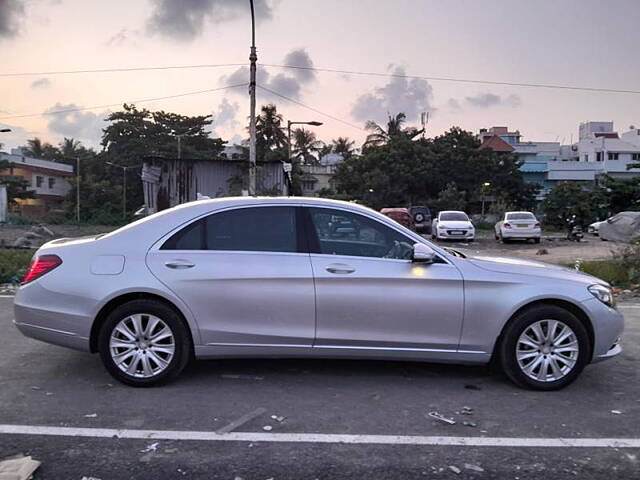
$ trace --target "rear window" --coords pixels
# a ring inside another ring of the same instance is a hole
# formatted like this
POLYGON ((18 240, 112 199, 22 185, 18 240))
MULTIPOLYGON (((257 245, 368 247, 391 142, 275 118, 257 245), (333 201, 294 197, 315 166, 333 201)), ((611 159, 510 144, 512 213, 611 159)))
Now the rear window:
POLYGON ((509 213, 511 214, 507 214, 507 219, 510 220, 535 220, 535 216, 533 214, 529 213, 509 213))
POLYGON ((469 221, 468 217, 465 213, 461 212, 449 212, 447 213, 441 213, 440 216, 440 220, 443 221, 469 221))

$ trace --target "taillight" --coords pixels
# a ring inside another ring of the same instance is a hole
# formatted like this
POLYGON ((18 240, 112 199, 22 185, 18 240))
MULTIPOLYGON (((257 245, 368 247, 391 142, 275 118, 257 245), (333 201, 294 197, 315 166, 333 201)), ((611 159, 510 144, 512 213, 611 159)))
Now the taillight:
POLYGON ((42 255, 33 259, 27 271, 22 280, 22 284, 28 283, 38 278, 54 269, 63 263, 62 262, 61 258, 56 255, 42 255))
POLYGON ((503 222, 503 227, 506 228, 511 228, 511 225, 509 223, 505 222, 504 224, 503 222))
POLYGON ((536 222, 534 227, 536 228, 540 228, 541 227, 541 223, 540 222, 536 222))

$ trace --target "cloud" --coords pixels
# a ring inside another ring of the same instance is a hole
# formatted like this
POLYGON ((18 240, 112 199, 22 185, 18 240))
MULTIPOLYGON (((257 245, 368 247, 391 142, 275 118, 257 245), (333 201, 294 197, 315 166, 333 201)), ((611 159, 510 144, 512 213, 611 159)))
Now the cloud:
POLYGON ((212 136, 218 136, 217 129, 221 128, 227 128, 231 130, 236 129, 240 125, 236 117, 240 107, 237 102, 230 102, 227 98, 223 98, 219 105, 217 111, 213 113, 212 136))
POLYGON ((34 81, 30 85, 32 89, 44 89, 50 87, 51 83, 51 82, 48 78, 44 77, 38 79, 34 81))
POLYGON ((39 132, 28 130, 19 126, 2 123, 0 123, 0 129, 10 128, 12 132, 0 133, 0 143, 2 146, 1 151, 10 152, 12 148, 16 148, 20 145, 25 145, 28 139, 39 135, 39 132))
POLYGON ((459 101, 454 98, 450 98, 447 103, 448 108, 453 112, 457 112, 461 110, 462 108, 459 102, 459 101))
MULTIPOLYGON (((102 136, 102 130, 106 125, 105 119, 109 112, 102 112, 98 114, 89 111, 83 112, 75 112, 61 113, 50 116, 47 124, 48 128, 51 133, 86 141, 94 144, 98 144, 102 136)), ((53 106, 45 111, 47 113, 58 111, 63 111, 81 108, 74 104, 63 104, 57 103, 53 106)))
MULTIPOLYGON (((256 74, 257 84, 285 96, 298 100, 301 96, 303 87, 315 81, 316 77, 316 72, 311 70, 293 69, 278 73, 274 75, 265 67, 258 65, 256 74)), ((283 64, 301 66, 312 68, 314 63, 305 49, 295 49, 284 55, 283 64)), ((248 83, 249 79, 249 67, 240 67, 229 75, 222 78, 221 85, 232 85, 248 83)), ((258 88, 258 95, 261 100, 282 100, 281 98, 263 89, 258 88)), ((246 92, 240 89, 236 89, 232 92, 239 94, 246 95, 246 92)))
POLYGON ((127 27, 122 28, 116 33, 109 38, 105 43, 108 46, 120 46, 129 42, 132 36, 137 36, 140 32, 136 31, 131 32, 127 27))
POLYGON ((496 106, 505 106, 513 108, 520 106, 522 102, 520 97, 514 94, 504 97, 491 93, 481 93, 475 96, 469 96, 465 98, 465 102, 473 107, 480 108, 488 108, 496 106))
POLYGON ((25 10, 24 1, 20 0, 0 0, 0 39, 5 38, 11 38, 17 36, 20 32, 21 23, 25 15, 25 10))
POLYGON ((397 66, 393 68, 392 74, 400 76, 393 77, 385 86, 375 88, 373 92, 363 94, 356 99, 350 114, 355 118, 362 121, 373 120, 379 122, 384 122, 389 114, 405 113, 408 121, 414 121, 418 119, 421 112, 435 110, 431 103, 433 94, 432 87, 425 79, 409 79, 402 77, 406 73, 403 67, 397 66))
MULTIPOLYGON (((206 23, 219 24, 235 20, 239 18, 250 18, 249 2, 236 0, 153 0, 153 11, 147 22, 147 31, 152 34, 159 34, 176 40, 187 41, 193 40, 203 32, 206 23)), ((256 21, 272 18, 272 7, 268 0, 254 0, 256 21)))

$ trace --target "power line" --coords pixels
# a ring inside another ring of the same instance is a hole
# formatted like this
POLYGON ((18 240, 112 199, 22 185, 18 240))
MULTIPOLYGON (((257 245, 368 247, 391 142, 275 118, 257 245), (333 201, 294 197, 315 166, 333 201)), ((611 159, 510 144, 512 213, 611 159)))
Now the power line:
POLYGON ((275 64, 262 64, 262 66, 276 68, 283 68, 323 72, 367 76, 418 79, 433 81, 443 81, 474 84, 485 84, 505 86, 525 87, 569 90, 612 93, 640 94, 640 90, 631 90, 608 88, 588 87, 567 85, 547 84, 512 82, 458 78, 450 77, 424 76, 376 72, 354 71, 337 69, 275 64))
POLYGON ((182 93, 167 96, 128 101, 111 104, 76 108, 52 111, 46 111, 41 113, 16 115, 0 117, 0 120, 45 116, 60 114, 65 114, 106 108, 120 106, 124 103, 136 104, 170 99, 194 95, 219 91, 248 85, 248 83, 243 83, 216 88, 182 93))
MULTIPOLYGON (((438 76, 412 75, 376 72, 345 70, 341 69, 312 67, 294 65, 272 64, 260 64, 265 67, 293 69, 364 76, 395 78, 418 79, 433 81, 441 81, 461 83, 522 87, 554 89, 609 93, 640 94, 640 90, 632 90, 612 88, 589 87, 572 85, 546 84, 536 83, 499 81, 438 76)), ((0 73, 0 78, 5 77, 36 76, 78 74, 131 72, 140 71, 153 71, 234 67, 246 66, 246 63, 230 63, 226 64, 210 64, 176 65, 140 67, 133 67, 55 71, 29 72, 0 73)))
POLYGON ((309 110, 344 124, 351 127, 362 131, 366 131, 366 130, 356 125, 344 120, 334 116, 321 111, 296 100, 281 94, 257 83, 257 87, 290 102, 298 105, 309 110))
POLYGON ((244 63, 231 63, 227 64, 206 64, 163 66, 135 67, 110 68, 98 69, 73 70, 61 71, 24 72, 0 73, 0 77, 42 76, 77 74, 100 73, 112 73, 125 72, 146 71, 169 70, 191 69, 210 68, 233 67, 244 66, 244 63))

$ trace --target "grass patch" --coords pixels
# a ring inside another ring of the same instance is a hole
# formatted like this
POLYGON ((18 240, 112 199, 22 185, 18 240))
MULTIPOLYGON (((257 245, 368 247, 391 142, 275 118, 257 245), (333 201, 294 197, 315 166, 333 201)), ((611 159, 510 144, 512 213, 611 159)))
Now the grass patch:
POLYGON ((19 281, 25 273, 36 249, 0 249, 0 283, 9 283, 16 279, 19 281))
MULTIPOLYGON (((621 262, 614 260, 600 260, 596 261, 583 261, 580 265, 580 271, 594 276, 616 286, 628 286, 631 282, 629 269, 624 266, 621 262)), ((574 267, 574 265, 567 265, 569 268, 574 267)))

